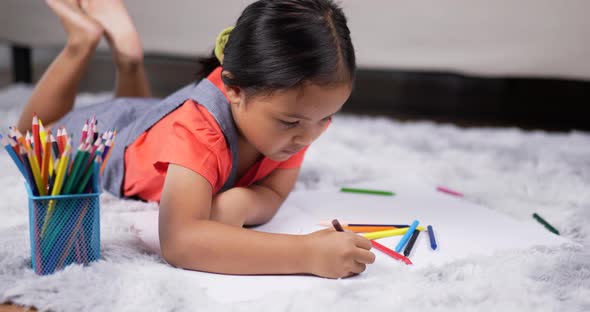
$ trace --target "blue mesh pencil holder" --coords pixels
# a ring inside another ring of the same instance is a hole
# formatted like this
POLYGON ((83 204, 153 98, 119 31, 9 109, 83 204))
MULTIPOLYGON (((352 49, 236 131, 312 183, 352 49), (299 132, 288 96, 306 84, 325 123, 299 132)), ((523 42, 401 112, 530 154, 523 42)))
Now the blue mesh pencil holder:
POLYGON ((32 267, 35 272, 40 275, 51 274, 72 263, 87 264, 100 258, 100 205, 98 188, 95 186, 92 193, 69 195, 43 196, 34 196, 28 184, 25 183, 28 192, 30 235, 32 267))

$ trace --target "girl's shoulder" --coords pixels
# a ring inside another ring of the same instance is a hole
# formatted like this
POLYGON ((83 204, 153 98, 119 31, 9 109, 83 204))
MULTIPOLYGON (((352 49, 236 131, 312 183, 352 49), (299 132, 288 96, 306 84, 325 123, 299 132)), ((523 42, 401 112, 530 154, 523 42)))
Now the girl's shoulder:
POLYGON ((192 99, 188 99, 177 109, 165 117, 153 127, 161 129, 150 129, 152 130, 161 131, 164 136, 167 133, 181 129, 193 135, 195 138, 204 143, 212 143, 212 139, 216 137, 220 139, 224 139, 223 133, 219 125, 216 120, 208 110, 192 99), (199 139, 205 139, 204 141, 199 139))

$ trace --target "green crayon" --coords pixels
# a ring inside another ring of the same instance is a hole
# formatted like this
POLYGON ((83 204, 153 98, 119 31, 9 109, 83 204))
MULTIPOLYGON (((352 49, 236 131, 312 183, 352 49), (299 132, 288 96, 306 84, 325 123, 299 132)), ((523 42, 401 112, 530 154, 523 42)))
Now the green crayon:
POLYGON ((533 213, 533 218, 543 225, 550 231, 557 235, 560 235, 559 231, 556 229, 541 217, 536 213, 533 213))
POLYGON ((376 195, 391 196, 395 195, 395 193, 387 191, 375 190, 362 189, 350 188, 341 188, 340 191, 343 192, 354 193, 367 194, 376 195))

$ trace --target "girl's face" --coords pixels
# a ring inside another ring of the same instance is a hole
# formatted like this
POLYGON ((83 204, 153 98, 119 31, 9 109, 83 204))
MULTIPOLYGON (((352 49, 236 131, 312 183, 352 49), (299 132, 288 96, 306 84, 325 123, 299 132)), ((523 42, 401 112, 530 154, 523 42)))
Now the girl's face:
POLYGON ((351 93, 351 83, 344 83, 333 86, 321 86, 310 84, 305 84, 298 88, 277 91, 269 95, 259 95, 246 98, 244 91, 237 88, 226 87, 226 91, 231 102, 233 116, 240 133, 258 152, 275 161, 284 161, 314 141, 325 130, 334 114, 339 111, 351 93))

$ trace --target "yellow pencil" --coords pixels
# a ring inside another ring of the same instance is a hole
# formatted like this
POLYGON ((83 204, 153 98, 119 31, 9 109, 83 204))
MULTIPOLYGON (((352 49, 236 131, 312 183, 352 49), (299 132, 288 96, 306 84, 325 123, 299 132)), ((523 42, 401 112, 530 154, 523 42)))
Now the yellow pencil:
MULTIPOLYGON (((65 149, 63 154, 59 159, 59 161, 57 169, 56 176, 51 194, 51 196, 55 196, 60 194, 61 189, 69 160, 70 145, 68 144, 65 149)), ((48 208, 45 216, 44 221, 41 232, 41 236, 44 236, 47 227, 51 216, 53 212, 56 202, 56 200, 51 200, 48 205, 48 208)))
MULTIPOLYGON (((39 133, 41 142, 45 142, 46 140, 46 131, 42 123, 41 119, 39 119, 39 133)), ((43 145, 41 145, 41 149, 45 148, 45 146, 43 145)))
POLYGON ((56 177, 52 191, 51 196, 55 196, 60 194, 62 185, 64 180, 69 160, 69 154, 71 146, 68 144, 65 149, 62 155, 62 157, 60 157, 58 168, 56 175, 56 177))
POLYGON ((46 194, 46 190, 43 186, 41 172, 38 160, 34 152, 30 151, 28 156, 34 180, 38 190, 40 196, 45 196, 46 194))

